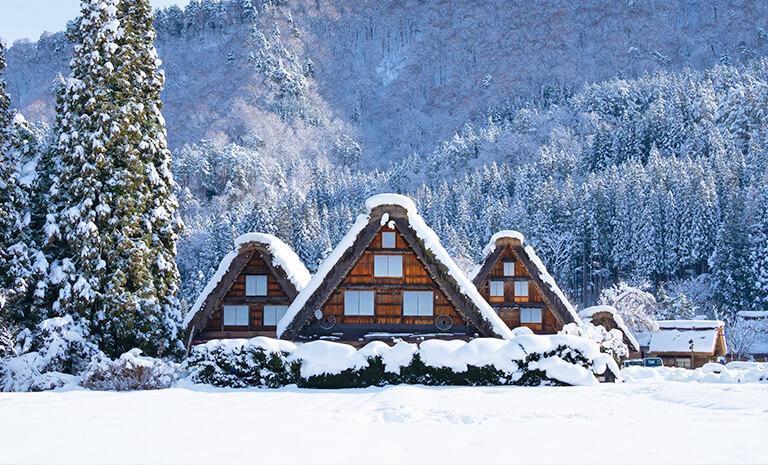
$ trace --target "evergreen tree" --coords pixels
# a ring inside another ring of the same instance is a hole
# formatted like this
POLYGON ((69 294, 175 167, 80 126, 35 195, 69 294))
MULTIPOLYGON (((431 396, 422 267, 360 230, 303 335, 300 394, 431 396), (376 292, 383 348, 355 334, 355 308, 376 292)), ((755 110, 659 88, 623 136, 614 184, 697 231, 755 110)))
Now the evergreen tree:
POLYGON ((72 73, 62 96, 62 111, 57 121, 59 167, 52 190, 52 211, 46 225, 50 238, 49 249, 56 259, 52 266, 51 283, 59 289, 52 307, 57 313, 78 315, 90 324, 92 335, 107 354, 116 355, 136 346, 149 354, 165 354, 179 349, 178 326, 181 318, 177 293, 179 277, 175 262, 176 242, 181 225, 178 214, 160 99, 164 79, 153 43, 152 12, 148 1, 84 0, 73 38, 75 44, 71 68, 72 73))
POLYGON ((5 91, 5 84, 1 77, 5 66, 3 46, 0 42, 0 313, 16 324, 28 326, 34 326, 40 319, 29 310, 29 300, 37 281, 46 270, 47 263, 41 259, 33 229, 30 224, 32 216, 32 204, 37 158, 40 142, 40 136, 21 115, 10 110, 10 98, 5 91))
POLYGON ((753 293, 751 297, 751 302, 753 310, 765 310, 768 306, 768 174, 766 173, 760 183, 750 190, 750 201, 748 211, 748 216, 751 221, 749 232, 749 256, 750 270, 753 293))

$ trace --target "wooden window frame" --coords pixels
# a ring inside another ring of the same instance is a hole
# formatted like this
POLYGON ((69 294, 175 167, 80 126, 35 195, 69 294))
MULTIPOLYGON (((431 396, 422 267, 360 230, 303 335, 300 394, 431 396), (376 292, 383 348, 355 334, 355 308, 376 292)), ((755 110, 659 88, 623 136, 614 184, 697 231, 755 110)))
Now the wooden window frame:
POLYGON ((514 281, 514 302, 530 302, 530 283, 526 280, 521 281, 514 281), (526 291, 525 295, 518 293, 518 285, 523 285, 521 284, 525 284, 526 291))
POLYGON ((250 307, 247 305, 226 305, 226 304, 222 306, 222 327, 231 327, 248 328, 250 325, 250 307), (234 324, 227 324, 227 308, 235 309, 234 324), (241 310, 245 308, 245 313, 246 319, 245 324, 239 324, 238 314, 237 310, 241 310))
POLYGON ((418 316, 425 317, 434 316, 434 292, 431 290, 409 290, 407 291, 403 291, 402 302, 403 302, 402 311, 403 316, 418 316), (410 312, 406 314, 406 294, 415 295, 416 303, 416 312, 414 313, 410 312), (422 305, 426 305, 427 300, 429 303, 429 309, 422 309, 422 305), (427 294, 429 295, 427 299, 427 294))
POLYGON ((263 297, 268 295, 268 275, 263 275, 254 274, 250 275, 245 275, 245 297, 263 297), (264 293, 262 294, 259 293, 259 284, 260 278, 263 278, 264 287, 263 288, 264 293), (249 283, 253 279, 253 287, 254 293, 249 295, 249 283))
POLYGON ((503 276, 507 277, 511 277, 515 276, 516 272, 516 265, 514 261, 504 261, 502 267, 503 276), (508 274, 507 265, 510 265, 512 269, 510 274, 508 274))
POLYGON ((520 324, 532 324, 539 325, 543 324, 543 309, 536 307, 520 307, 520 324), (536 312, 538 315, 538 321, 534 321, 533 312, 536 312), (524 312, 528 312, 528 317, 526 320, 524 317, 524 312))
POLYGON ((343 312, 344 316, 375 316, 376 298, 376 292, 372 290, 361 290, 345 289, 343 296, 344 301, 343 304, 343 312), (371 296, 371 313, 361 313, 360 297, 364 294, 371 296), (353 298, 357 300, 354 312, 349 311, 348 305, 351 306, 353 298))
POLYGON ((262 313, 262 327, 276 327, 278 323, 289 307, 286 305, 264 305, 262 313), (274 324, 267 324, 267 312, 274 313, 275 317, 274 324), (282 313, 278 318, 278 309, 282 309, 282 313))
POLYGON ((374 267, 373 276, 376 278, 404 278, 404 262, 402 254, 378 254, 374 256, 374 267), (386 260, 386 274, 377 274, 377 261, 386 260), (399 274, 395 275, 391 274, 392 262, 394 261, 399 261, 399 274))
POLYGON ((383 231, 381 239, 382 240, 381 245, 382 249, 397 249, 397 237, 394 231, 383 231), (388 241, 384 238, 391 238, 391 245, 388 245, 388 241))

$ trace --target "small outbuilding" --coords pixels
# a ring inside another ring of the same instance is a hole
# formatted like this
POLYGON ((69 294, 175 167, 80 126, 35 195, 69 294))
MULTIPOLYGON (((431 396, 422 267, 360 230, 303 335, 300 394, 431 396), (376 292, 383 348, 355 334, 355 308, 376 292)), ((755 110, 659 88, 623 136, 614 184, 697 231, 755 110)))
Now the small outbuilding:
POLYGON ((524 326, 539 334, 554 334, 561 330, 566 323, 582 323, 574 308, 530 245, 525 244, 524 236, 519 231, 500 231, 493 235, 484 250, 484 259, 470 274, 474 284, 480 293, 490 304, 505 323, 512 328, 524 326))
POLYGON ((596 326, 602 326, 608 331, 615 329, 619 330, 623 336, 623 342, 626 344, 629 351, 629 358, 638 358, 642 357, 640 344, 617 311, 615 307, 606 305, 598 305, 585 308, 578 313, 584 323, 590 323, 596 326))
POLYGON ((310 274, 300 259, 288 245, 274 235, 259 233, 247 233, 235 239, 235 249, 223 258, 217 270, 185 318, 184 323, 187 346, 213 339, 232 338, 248 338, 258 336, 275 337, 277 325, 293 301, 310 280, 310 274))
POLYGON ((329 339, 360 345, 372 340, 420 340, 428 338, 468 339, 480 336, 510 338, 512 333, 442 246, 435 232, 424 222, 411 199, 398 194, 380 194, 366 200, 367 214, 361 215, 291 305, 277 329, 277 337, 290 340, 329 339))
POLYGON ((651 333, 649 355, 662 358, 665 365, 684 368, 698 368, 709 362, 713 362, 719 357, 725 356, 727 349, 724 334, 724 323, 719 320, 662 320, 657 322, 659 329, 651 333))

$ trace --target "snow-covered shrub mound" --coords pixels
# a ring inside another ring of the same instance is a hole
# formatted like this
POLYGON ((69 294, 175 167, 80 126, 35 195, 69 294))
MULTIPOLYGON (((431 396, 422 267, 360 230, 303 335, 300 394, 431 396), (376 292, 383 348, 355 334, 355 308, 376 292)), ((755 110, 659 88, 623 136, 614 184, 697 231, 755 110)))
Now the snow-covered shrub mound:
POLYGON ((418 345, 402 342, 391 346, 379 341, 371 342, 359 350, 349 345, 326 341, 314 341, 297 346, 265 338, 231 341, 211 341, 195 348, 185 364, 191 375, 191 381, 233 387, 258 386, 274 387, 290 383, 312 388, 342 388, 376 386, 391 384, 460 385, 590 385, 598 383, 597 377, 604 374, 617 375, 618 367, 608 354, 601 353, 598 344, 585 338, 565 335, 544 336, 538 335, 522 335, 509 340, 481 338, 468 342, 457 340, 428 340, 418 345))
POLYGON ((290 353, 296 350, 296 346, 290 342, 263 337, 248 339, 213 340, 201 345, 195 346, 183 364, 184 369, 189 372, 189 379, 193 382, 218 386, 239 387, 277 387, 295 383, 287 358, 290 353))
POLYGON ((174 363, 151 357, 142 356, 140 349, 133 349, 121 355, 117 360, 112 360, 104 354, 94 356, 81 378, 80 384, 84 387, 95 390, 112 390, 121 391, 159 389, 170 387, 179 379, 180 368, 174 363))
POLYGON ((81 324, 68 316, 44 320, 32 331, 26 330, 19 335, 16 351, 20 355, 0 361, 0 389, 4 391, 36 391, 52 389, 76 381, 76 376, 85 369, 93 356, 100 354, 98 347, 87 341, 88 330, 81 324))
POLYGON ((750 362, 731 362, 725 365, 709 364, 697 369, 690 369, 671 367, 664 367, 652 368, 635 366, 624 368, 621 372, 623 379, 627 381, 641 381, 656 380, 690 382, 719 383, 737 383, 764 382, 768 381, 768 363, 750 362))

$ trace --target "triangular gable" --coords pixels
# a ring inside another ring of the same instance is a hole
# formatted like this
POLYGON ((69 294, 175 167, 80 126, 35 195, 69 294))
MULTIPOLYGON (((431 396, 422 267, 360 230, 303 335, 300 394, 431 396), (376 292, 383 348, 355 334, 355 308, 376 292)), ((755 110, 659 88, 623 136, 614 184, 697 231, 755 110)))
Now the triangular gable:
POLYGON ((369 215, 360 215, 350 230, 319 268, 308 285, 294 301, 277 327, 277 336, 286 339, 293 339, 314 315, 316 310, 323 307, 363 255, 383 225, 392 225, 406 241, 441 291, 463 319, 484 336, 508 338, 512 336, 511 331, 497 315, 443 248, 433 230, 427 226, 418 214, 412 201, 406 197, 394 194, 382 194, 369 198, 366 202, 369 215))
POLYGON ((501 231, 493 235, 484 251, 484 259, 473 272, 472 281, 478 289, 482 287, 488 279, 491 272, 507 249, 511 251, 517 262, 522 265, 541 294, 544 301, 553 311, 555 317, 561 325, 574 322, 580 324, 581 320, 575 310, 557 284, 531 246, 526 246, 523 235, 516 231, 501 231))
POLYGON ((235 249, 227 254, 220 263, 217 271, 210 280, 191 309, 187 314, 183 323, 189 344, 196 333, 202 329, 215 311, 244 268, 254 255, 258 254, 264 261, 269 271, 289 298, 294 299, 309 281, 311 276, 304 265, 290 247, 279 239, 272 235, 260 233, 247 233, 235 239, 235 249))

